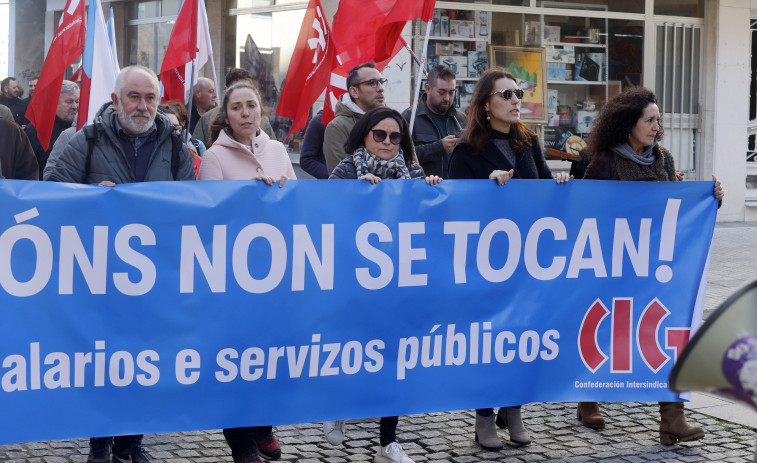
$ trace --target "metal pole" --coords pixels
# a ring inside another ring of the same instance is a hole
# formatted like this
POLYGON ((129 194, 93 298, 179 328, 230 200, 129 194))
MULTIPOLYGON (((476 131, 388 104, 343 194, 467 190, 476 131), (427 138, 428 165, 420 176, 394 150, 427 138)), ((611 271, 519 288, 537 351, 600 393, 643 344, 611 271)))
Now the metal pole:
POLYGON ((190 81, 189 91, 188 114, 187 124, 186 131, 186 140, 189 144, 191 135, 190 132, 189 127, 191 127, 192 108, 193 100, 194 75, 195 71, 195 58, 193 58, 192 61, 190 81))

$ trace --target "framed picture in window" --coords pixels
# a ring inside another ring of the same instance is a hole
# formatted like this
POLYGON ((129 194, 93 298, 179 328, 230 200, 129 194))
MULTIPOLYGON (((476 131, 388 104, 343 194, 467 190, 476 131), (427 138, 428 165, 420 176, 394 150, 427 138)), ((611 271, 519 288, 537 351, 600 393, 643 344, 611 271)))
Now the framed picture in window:
POLYGON ((521 119, 524 123, 541 124, 546 124, 548 119, 546 103, 547 99, 547 90, 545 73, 546 69, 546 56, 544 48, 528 47, 490 46, 489 51, 490 63, 492 67, 500 67, 516 76, 518 87, 526 92, 521 102, 521 119))

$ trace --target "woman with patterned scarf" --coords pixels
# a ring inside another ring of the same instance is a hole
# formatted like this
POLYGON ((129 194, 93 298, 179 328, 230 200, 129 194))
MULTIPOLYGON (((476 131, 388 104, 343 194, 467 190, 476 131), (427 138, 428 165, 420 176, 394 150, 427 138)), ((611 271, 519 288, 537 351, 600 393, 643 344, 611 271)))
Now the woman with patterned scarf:
MULTIPOLYGON (((392 179, 414 179, 424 177, 424 173, 415 157, 414 149, 407 122, 400 113, 390 108, 382 107, 371 111, 362 116, 352 129, 344 147, 346 153, 354 153, 342 160, 334 169, 329 179, 355 179, 368 180, 373 184, 392 179)), ((397 416, 380 418, 380 446, 373 461, 377 463, 413 463, 396 440, 397 416)), ((328 441, 335 445, 341 444, 344 438, 344 421, 332 421, 324 423, 324 432, 328 441)), ((443 178, 433 175, 425 177, 426 184, 435 185, 443 178)))
MULTIPOLYGON (((603 108, 593 127, 589 142, 589 163, 583 179, 636 181, 681 181, 684 175, 676 172, 673 155, 657 142, 662 139, 661 115, 654 92, 642 87, 632 87, 612 98, 603 108)), ((667 445, 701 439, 706 435, 701 427, 689 425, 685 419, 683 402, 659 402, 660 422, 659 436, 662 444, 667 445)), ((584 426, 595 429, 605 428, 605 421, 596 402, 580 402, 576 413, 584 426)), ((713 174, 714 187, 713 196, 721 202, 724 194, 720 183, 713 174)))
MULTIPOLYGON (((335 167, 329 179, 358 179, 367 180, 374 184, 384 179, 412 179, 424 177, 424 173, 417 161, 407 123, 401 114, 395 110, 387 107, 381 107, 367 113, 355 124, 344 146, 347 153, 354 153, 335 167)), ((433 175, 424 178, 430 186, 439 183, 443 178, 433 175)))

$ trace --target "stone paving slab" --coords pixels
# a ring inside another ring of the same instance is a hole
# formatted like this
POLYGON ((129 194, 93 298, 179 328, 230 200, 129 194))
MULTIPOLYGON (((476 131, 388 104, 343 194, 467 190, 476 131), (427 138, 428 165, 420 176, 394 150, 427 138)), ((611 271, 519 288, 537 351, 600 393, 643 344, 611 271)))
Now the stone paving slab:
MULTIPOLYGON (((400 417, 397 437, 409 455, 417 462, 479 463, 484 462, 671 462, 751 462, 756 437, 754 429, 711 418, 701 413, 687 412, 690 421, 705 427, 708 433, 702 441, 668 446, 661 445, 658 440, 659 420, 656 403, 623 403, 603 404, 602 409, 607 422, 607 429, 596 431, 582 427, 576 418, 574 403, 532 404, 523 407, 524 423, 535 441, 528 447, 518 447, 509 442, 506 430, 498 432, 506 445, 503 450, 496 452, 482 450, 473 440, 474 412, 468 410, 400 417)), ((320 423, 274 427, 281 446, 283 462, 327 462, 332 463, 372 461, 378 441, 378 419, 347 423, 345 443, 339 446, 332 446, 323 438, 320 423)), ((186 463, 233 462, 220 430, 194 432, 161 434, 145 436, 144 444, 153 462, 186 463)), ((17 444, 0 447, 0 462, 35 463, 85 463, 88 450, 88 439, 17 444)))
MULTIPOLYGON (((582 427, 576 418, 575 403, 528 404, 523 407, 524 422, 534 441, 529 447, 518 447, 508 443, 503 450, 496 452, 482 450, 473 440, 474 412, 468 410, 399 417, 398 440, 416 462, 485 463, 558 462, 562 463, 603 462, 633 463, 652 462, 678 463, 701 462, 743 463, 753 461, 756 434, 754 428, 707 415, 707 407, 687 411, 688 420, 705 428, 706 436, 700 441, 669 446, 659 445, 659 417, 657 403, 635 403, 601 404, 608 426, 599 432, 582 427)), ((378 443, 378 418, 347 423, 345 444, 335 447, 326 442, 319 423, 275 427, 275 433, 281 444, 283 462, 320 463, 372 462, 378 443)), ((705 317, 742 284, 757 277, 757 223, 738 224, 718 224, 715 233, 705 306, 705 317)), ((145 435, 144 445, 153 463, 232 463, 230 453, 220 430, 145 435)), ((89 439, 25 443, 0 446, 0 462, 21 463, 86 463, 89 439)), ((499 431, 501 439, 508 442, 506 431, 499 431)))

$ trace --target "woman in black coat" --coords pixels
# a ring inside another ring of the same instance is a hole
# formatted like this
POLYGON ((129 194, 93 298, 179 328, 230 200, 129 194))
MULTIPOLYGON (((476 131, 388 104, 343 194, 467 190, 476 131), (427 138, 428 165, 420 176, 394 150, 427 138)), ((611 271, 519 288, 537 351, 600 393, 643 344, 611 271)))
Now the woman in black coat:
MULTIPOLYGON (((573 178, 561 171, 554 178, 546 163, 537 136, 520 121, 520 104, 525 92, 519 89, 516 77, 500 68, 492 68, 485 72, 478 81, 469 108, 468 120, 462 141, 455 147, 450 159, 449 174, 450 179, 495 179, 500 186, 506 184, 510 178, 527 179, 556 179, 559 184, 573 178)), ((523 425, 520 406, 500 407, 495 420, 492 408, 476 409, 475 440, 486 450, 500 450, 503 446, 496 433, 495 425, 509 430, 510 441, 518 445, 529 445, 531 440, 523 425)))

